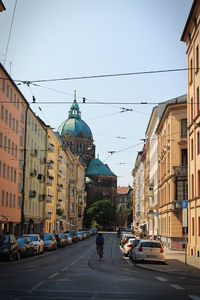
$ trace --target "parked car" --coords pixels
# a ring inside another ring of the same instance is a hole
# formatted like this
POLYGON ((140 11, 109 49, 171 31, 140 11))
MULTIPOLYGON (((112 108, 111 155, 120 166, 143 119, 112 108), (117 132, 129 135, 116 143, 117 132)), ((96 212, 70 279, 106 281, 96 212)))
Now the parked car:
POLYGON ((29 257, 34 255, 34 246, 32 242, 29 237, 26 237, 22 236, 24 237, 19 237, 17 238, 18 248, 21 256, 24 257, 29 257))
POLYGON ((77 233, 77 237, 79 241, 80 241, 84 240, 85 236, 84 238, 84 232, 82 231, 78 231, 77 233))
POLYGON ((56 250, 57 248, 57 243, 55 235, 50 233, 46 233, 48 234, 44 234, 41 236, 44 242, 44 250, 56 250))
POLYGON ((60 234, 55 234, 55 237, 57 242, 57 246, 60 247, 65 247, 67 245, 67 241, 63 234, 64 233, 58 233, 60 234))
POLYGON ((129 238, 135 238, 135 236, 131 233, 129 233, 125 232, 122 236, 120 240, 120 245, 123 247, 126 242, 127 242, 129 238))
POLYGON ((32 242, 34 246, 34 251, 37 255, 38 254, 44 253, 44 241, 40 238, 39 234, 24 234, 25 237, 29 237, 32 242))
POLYGON ((133 261, 137 262, 142 261, 152 261, 165 263, 165 254, 164 249, 160 241, 148 240, 141 240, 137 243, 139 244, 133 248, 132 251, 132 257, 133 261))
POLYGON ((129 255, 129 260, 130 258, 133 262, 133 255, 132 257, 134 246, 135 248, 138 244, 140 240, 140 238, 136 237, 132 245, 131 244, 131 248, 128 255, 129 255))
POLYGON ((77 234, 75 230, 71 230, 66 232, 67 233, 69 233, 72 238, 73 242, 77 243, 76 242, 78 241, 77 234))
POLYGON ((67 240, 67 245, 71 245, 73 243, 72 238, 69 233, 64 233, 64 236, 67 240))
POLYGON ((20 259, 20 253, 18 248, 18 244, 14 235, 10 234, 0 234, 0 259, 5 259, 11 261, 20 259))
POLYGON ((135 240, 135 238, 129 238, 128 240, 124 245, 122 249, 122 252, 124 256, 129 256, 129 253, 131 249, 131 247, 135 240))

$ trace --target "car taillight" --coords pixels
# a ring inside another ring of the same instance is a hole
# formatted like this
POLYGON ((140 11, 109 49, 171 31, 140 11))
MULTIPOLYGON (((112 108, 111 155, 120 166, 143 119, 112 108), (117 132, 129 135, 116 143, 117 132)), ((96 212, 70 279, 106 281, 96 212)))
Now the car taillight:
POLYGON ((127 247, 131 247, 131 244, 127 244, 127 247))
POLYGON ((164 250, 161 246, 160 251, 160 253, 164 253, 164 250))
POLYGON ((140 246, 138 249, 139 252, 142 252, 143 248, 140 246))

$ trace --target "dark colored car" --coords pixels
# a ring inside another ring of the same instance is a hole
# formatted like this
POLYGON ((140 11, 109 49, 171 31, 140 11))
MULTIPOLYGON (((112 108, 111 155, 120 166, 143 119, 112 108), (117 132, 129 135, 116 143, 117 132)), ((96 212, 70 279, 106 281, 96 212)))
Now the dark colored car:
POLYGON ((56 239, 57 243, 57 246, 60 247, 65 247, 67 244, 67 240, 62 233, 58 233, 60 234, 55 234, 56 239))
POLYGON ((29 237, 19 237, 17 240, 18 243, 18 247, 20 254, 21 257, 29 257, 34 255, 34 245, 30 239, 29 237))
POLYGON ((44 249, 47 250, 56 250, 57 248, 57 243, 56 238, 54 234, 47 233, 47 234, 42 235, 41 237, 44 241, 44 249))
POLYGON ((10 234, 0 234, 0 259, 5 259, 11 261, 12 261, 20 259, 20 253, 18 248, 18 244, 16 240, 14 235, 10 234))
POLYGON ((73 242, 77 243, 76 242, 78 241, 77 234, 75 230, 71 230, 66 232, 67 233, 69 233, 72 238, 73 242))

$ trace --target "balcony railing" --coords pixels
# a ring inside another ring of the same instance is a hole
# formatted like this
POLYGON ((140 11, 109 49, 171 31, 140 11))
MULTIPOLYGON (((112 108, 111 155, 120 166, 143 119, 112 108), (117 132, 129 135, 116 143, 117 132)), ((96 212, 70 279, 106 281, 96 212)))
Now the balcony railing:
POLYGON ((36 195, 36 191, 34 190, 30 190, 29 195, 29 197, 34 198, 36 195))
POLYGON ((49 143, 48 146, 48 151, 50 152, 54 152, 54 145, 51 143, 49 143))
POLYGON ((177 175, 187 175, 188 173, 188 169, 187 165, 183 165, 179 166, 173 166, 174 174, 177 175))
POLYGON ((38 198, 39 198, 39 201, 44 201, 45 199, 45 194, 40 194, 38 198))
POLYGON ((177 210, 181 210, 182 208, 182 201, 180 200, 175 200, 173 203, 174 207, 172 208, 177 211, 177 210))

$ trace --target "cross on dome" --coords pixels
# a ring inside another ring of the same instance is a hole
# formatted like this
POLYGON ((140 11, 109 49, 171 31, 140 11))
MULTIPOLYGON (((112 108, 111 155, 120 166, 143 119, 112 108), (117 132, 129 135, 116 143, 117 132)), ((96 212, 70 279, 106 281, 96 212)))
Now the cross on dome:
POLYGON ((81 119, 81 113, 79 109, 79 107, 76 101, 76 90, 74 90, 74 100, 72 105, 69 111, 69 118, 72 118, 81 119))

